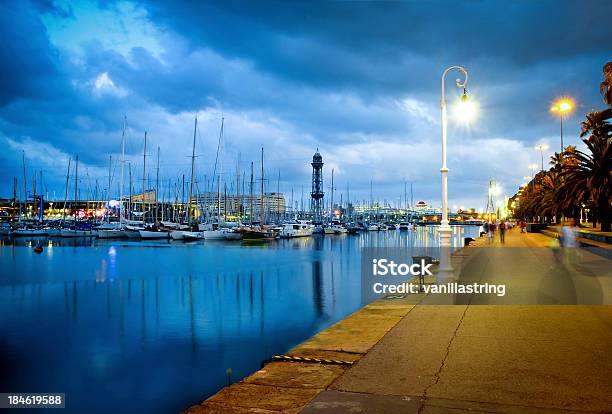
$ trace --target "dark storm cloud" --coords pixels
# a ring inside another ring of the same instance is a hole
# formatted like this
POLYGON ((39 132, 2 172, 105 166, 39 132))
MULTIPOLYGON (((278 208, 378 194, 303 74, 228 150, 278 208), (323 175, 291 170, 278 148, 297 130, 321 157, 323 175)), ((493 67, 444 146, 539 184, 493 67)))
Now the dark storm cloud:
POLYGON ((56 52, 49 44, 46 34, 46 29, 40 20, 36 9, 32 8, 27 2, 15 1, 2 2, 0 17, 0 107, 16 99, 23 98, 42 99, 63 88, 57 84, 61 79, 56 68, 56 52))
MULTIPOLYGON (((354 192, 368 191, 370 178, 383 190, 410 176, 419 180, 424 197, 436 198, 438 170, 430 165, 432 157, 438 157, 440 73, 448 64, 463 64, 470 70, 470 92, 480 102, 482 115, 467 134, 453 130, 451 145, 464 145, 449 152, 453 188, 468 193, 492 176, 522 176, 521 167, 507 168, 508 163, 492 162, 506 151, 515 154, 532 150, 534 143, 558 133, 557 121, 548 111, 551 101, 564 93, 575 97, 580 106, 566 122, 568 141, 575 142, 583 113, 602 104, 597 91, 603 63, 610 58, 612 29, 598 20, 612 12, 612 3, 604 1, 422 2, 184 2, 149 1, 138 3, 148 12, 142 24, 153 24, 160 51, 131 42, 127 54, 99 33, 97 38, 76 38, 69 49, 52 43, 42 15, 69 22, 80 18, 77 12, 48 0, 3 3, 0 15, 0 134, 35 151, 37 143, 71 154, 80 153, 83 161, 103 168, 109 153, 117 153, 122 117, 127 114, 138 144, 145 128, 175 153, 174 162, 190 151, 171 145, 188 140, 194 112, 210 111, 203 125, 207 148, 213 147, 219 121, 210 114, 226 112, 229 152, 254 153, 265 142, 272 166, 282 167, 285 181, 308 182, 307 164, 302 162, 317 145, 326 151, 326 166, 335 166, 339 181, 351 179, 354 192), (489 141, 499 145, 473 154, 474 145, 486 146, 489 141)), ((120 12, 123 3, 107 0, 89 4, 91 14, 100 9, 120 12)), ((18 168, 19 152, 0 158, 4 183, 8 170, 18 168)), ((449 78, 448 88, 450 101, 460 94, 449 78)), ((522 154, 516 164, 527 164, 532 154, 522 154)), ((142 149, 135 144, 127 150, 134 154, 142 149)))
MULTIPOLYGON (((436 68, 452 61, 462 63, 495 57, 502 72, 515 69, 504 65, 518 66, 551 61, 567 60, 586 55, 608 53, 612 30, 604 24, 597 24, 597 17, 612 14, 612 3, 603 1, 503 1, 351 2, 254 2, 236 1, 214 2, 192 2, 176 8, 174 3, 156 0, 142 3, 151 13, 154 20, 184 34, 195 47, 210 45, 226 56, 247 58, 255 62, 258 68, 279 76, 334 89, 357 84, 362 89, 380 88, 392 89, 392 93, 403 93, 408 88, 423 87, 403 81, 420 69, 436 68), (428 57, 415 68, 413 59, 404 59, 415 55, 428 57)), ((435 70, 431 75, 424 73, 418 78, 428 80, 438 78, 435 70)))

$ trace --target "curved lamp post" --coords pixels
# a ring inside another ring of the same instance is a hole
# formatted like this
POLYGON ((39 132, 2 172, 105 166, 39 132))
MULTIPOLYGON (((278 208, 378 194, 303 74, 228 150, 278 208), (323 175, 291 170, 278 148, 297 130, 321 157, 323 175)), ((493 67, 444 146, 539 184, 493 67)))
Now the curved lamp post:
MULTIPOLYGON (((447 116, 445 92, 445 82, 447 73, 452 70, 457 70, 463 73, 464 77, 463 81, 458 78, 455 82, 457 87, 464 89, 464 93, 461 99, 461 104, 467 103, 467 93, 466 89, 468 81, 468 72, 463 66, 450 66, 443 72, 441 80, 441 116, 442 138, 442 166, 440 170, 442 178, 442 218, 439 230, 440 234, 441 257, 438 278, 443 280, 452 277, 452 273, 453 269, 450 262, 451 229, 448 217, 448 191, 447 178, 448 172, 446 152, 447 146, 447 116)), ((462 111, 467 115, 472 115, 474 111, 462 111)))

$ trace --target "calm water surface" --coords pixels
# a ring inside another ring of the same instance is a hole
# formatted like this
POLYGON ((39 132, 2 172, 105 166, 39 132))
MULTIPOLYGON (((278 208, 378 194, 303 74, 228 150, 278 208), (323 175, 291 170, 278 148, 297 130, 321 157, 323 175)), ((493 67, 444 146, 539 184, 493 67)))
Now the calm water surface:
MULTIPOLYGON (((232 380, 236 381, 260 368, 261 361, 284 352, 363 306, 360 302, 360 249, 364 247, 405 246, 421 254, 437 243, 437 228, 428 227, 409 232, 394 231, 283 240, 257 245, 205 241, 192 243, 109 241, 85 239, 37 239, 25 238, 0 240, 0 392, 66 392, 66 412, 75 413, 143 412, 152 413, 178 412, 214 393, 227 384, 226 368, 232 368, 232 380), (35 254, 30 246, 37 241, 45 246, 43 254, 35 254)), ((455 243, 477 233, 477 227, 455 228, 455 243)))

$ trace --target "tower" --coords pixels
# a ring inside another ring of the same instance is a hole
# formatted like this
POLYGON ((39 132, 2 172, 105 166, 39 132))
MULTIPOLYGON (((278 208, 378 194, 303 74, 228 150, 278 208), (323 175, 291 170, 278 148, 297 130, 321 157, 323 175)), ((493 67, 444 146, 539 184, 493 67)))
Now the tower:
POLYGON ((313 168, 311 199, 311 205, 313 216, 313 223, 318 224, 322 223, 322 200, 324 196, 323 187, 323 182, 322 169, 324 164, 317 147, 317 152, 313 155, 313 160, 311 164, 313 168))
POLYGON ((489 182, 488 197, 486 209, 485 213, 489 222, 491 222, 491 216, 496 213, 495 209, 494 198, 494 190, 496 186, 496 185, 495 181, 491 180, 489 182))

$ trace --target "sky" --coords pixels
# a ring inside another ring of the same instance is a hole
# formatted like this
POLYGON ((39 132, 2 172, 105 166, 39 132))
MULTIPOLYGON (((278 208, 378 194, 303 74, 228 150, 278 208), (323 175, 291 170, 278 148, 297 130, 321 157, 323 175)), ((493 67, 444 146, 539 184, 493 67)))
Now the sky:
POLYGON ((11 197, 16 176, 19 193, 23 194, 23 154, 25 158, 28 192, 35 174, 50 198, 63 199, 69 157, 71 161, 70 193, 74 191, 74 164, 78 154, 80 197, 108 188, 110 156, 111 196, 118 196, 122 133, 126 119, 126 187, 130 168, 134 191, 154 185, 159 147, 160 196, 175 198, 175 184, 190 177, 194 122, 197 116, 195 184, 203 192, 210 184, 213 172, 222 173, 230 188, 235 188, 236 174, 245 174, 248 183, 252 161, 259 179, 260 151, 264 146, 266 185, 270 191, 294 192, 295 201, 311 190, 311 157, 318 148, 324 159, 324 187, 329 194, 332 168, 337 200, 349 190, 351 199, 369 202, 372 182, 372 199, 396 205, 404 196, 404 183, 412 183, 414 199, 440 206, 441 131, 440 118, 441 73, 449 66, 462 65, 469 71, 468 95, 479 106, 477 117, 468 124, 455 119, 452 112, 463 91, 453 84, 460 72, 450 72, 445 86, 449 108, 448 144, 449 206, 486 207, 488 182, 494 179, 508 196, 531 174, 528 164, 541 162, 536 144, 547 143, 546 159, 559 148, 560 120, 549 108, 559 97, 571 96, 577 105, 564 121, 564 144, 580 146, 580 123, 587 112, 604 106, 598 90, 604 63, 612 59, 612 26, 601 23, 600 16, 612 14, 612 1, 451 1, 223 2, 3 0, 0 9, 0 196, 11 197), (224 124, 224 144, 215 169, 221 120, 224 124), (144 131, 147 135, 146 170, 143 174, 144 131))

